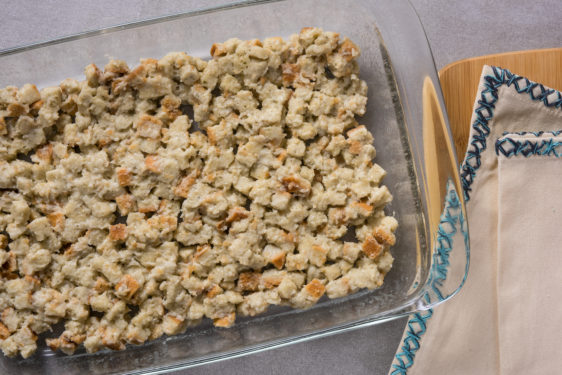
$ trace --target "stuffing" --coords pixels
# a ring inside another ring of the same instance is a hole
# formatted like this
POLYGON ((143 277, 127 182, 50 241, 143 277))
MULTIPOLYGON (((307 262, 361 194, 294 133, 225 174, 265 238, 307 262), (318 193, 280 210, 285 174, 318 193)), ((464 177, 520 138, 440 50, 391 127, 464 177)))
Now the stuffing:
POLYGON ((396 220, 383 211, 393 196, 382 183, 386 171, 374 162, 373 134, 355 119, 365 113, 368 87, 359 77, 359 47, 347 38, 316 28, 306 28, 286 40, 271 37, 263 41, 231 39, 211 46, 211 60, 205 61, 178 51, 157 60, 144 58, 134 69, 121 60, 111 60, 102 70, 93 64, 85 67, 85 81, 67 79, 58 86, 39 89, 31 84, 0 89, 0 348, 6 355, 28 357, 37 349, 37 336, 64 322, 64 333, 46 340, 49 348, 71 354, 82 344, 89 353, 107 348, 118 350, 166 335, 179 334, 206 317, 217 327, 231 327, 238 316, 255 316, 274 304, 306 309, 324 297, 337 298, 365 288, 380 288, 394 261, 389 249, 395 244, 396 220), (186 106, 193 109, 192 119, 185 112, 186 106), (355 232, 355 240, 344 235, 355 232))

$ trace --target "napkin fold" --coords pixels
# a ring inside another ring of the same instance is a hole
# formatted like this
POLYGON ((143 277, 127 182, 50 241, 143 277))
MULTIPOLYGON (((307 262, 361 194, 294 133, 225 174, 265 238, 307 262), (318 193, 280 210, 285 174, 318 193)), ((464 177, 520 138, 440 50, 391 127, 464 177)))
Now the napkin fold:
POLYGON ((558 132, 506 134, 497 141, 495 146, 498 162, 498 264, 497 284, 499 325, 498 330, 500 348, 500 369, 502 374, 553 374, 560 373, 562 366, 560 355, 559 338, 562 331, 562 293, 558 292, 562 284, 562 159, 562 136, 558 132))
POLYGON ((558 337, 562 330, 562 224, 562 98, 561 93, 500 68, 484 66, 472 115, 469 144, 461 169, 461 179, 466 205, 471 250, 470 271, 464 287, 453 299, 424 314, 423 325, 419 321, 420 312, 411 317, 389 374, 479 374, 483 375, 557 373, 562 367, 562 356, 558 355, 558 337))

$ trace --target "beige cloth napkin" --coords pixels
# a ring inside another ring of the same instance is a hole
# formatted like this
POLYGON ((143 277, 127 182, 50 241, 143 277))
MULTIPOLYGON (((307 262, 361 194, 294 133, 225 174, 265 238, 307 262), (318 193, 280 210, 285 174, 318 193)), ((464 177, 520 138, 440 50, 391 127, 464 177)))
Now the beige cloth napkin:
POLYGON ((541 154, 546 148, 534 148, 524 142, 561 142, 560 133, 532 133, 562 130, 562 94, 499 68, 484 66, 471 121, 472 125, 468 149, 461 168, 461 178, 465 195, 471 248, 470 271, 465 284, 457 296, 431 311, 412 315, 389 374, 478 374, 482 375, 525 374, 562 374, 562 355, 558 355, 557 337, 562 330, 562 219, 562 158, 556 157, 562 148, 541 154), (514 149, 517 141, 524 145, 514 149), (426 317, 420 325, 420 316, 426 317))
POLYGON ((561 225, 562 211, 562 158, 562 137, 547 133, 537 135, 531 134, 508 134, 497 141, 499 189, 498 212, 498 271, 497 280, 500 356, 500 369, 502 374, 558 374, 562 372, 562 358, 560 354, 559 338, 562 331, 562 229, 561 225))

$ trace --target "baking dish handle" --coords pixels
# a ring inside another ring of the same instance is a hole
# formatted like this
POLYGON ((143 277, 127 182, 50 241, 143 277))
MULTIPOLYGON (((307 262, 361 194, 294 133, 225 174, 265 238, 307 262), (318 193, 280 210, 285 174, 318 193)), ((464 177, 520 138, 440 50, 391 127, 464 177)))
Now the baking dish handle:
POLYGON ((444 204, 444 209, 436 231, 433 235, 433 244, 432 263, 429 278, 426 284, 424 297, 419 300, 418 306, 419 310, 426 310, 434 307, 450 298, 460 291, 467 279, 470 261, 470 247, 467 224, 460 198, 451 180, 447 184, 447 193, 444 204))
POLYGON ((425 164, 425 189, 428 206, 428 216, 432 254, 430 274, 425 287, 426 295, 420 301, 420 309, 429 309, 448 299, 458 292, 466 281, 468 275, 470 255, 470 246, 464 201, 453 144, 433 82, 430 78, 426 77, 423 87, 423 149, 425 164))
POLYGON ((466 280, 469 266, 469 244, 465 205, 452 133, 448 125, 445 107, 439 81, 427 39, 421 23, 415 13, 415 9, 406 1, 372 1, 373 14, 398 14, 402 17, 411 16, 407 22, 398 22, 390 17, 377 17, 377 28, 381 36, 381 52, 385 61, 390 62, 388 76, 393 78, 397 88, 397 98, 402 105, 400 114, 406 129, 403 141, 409 145, 416 177, 420 208, 423 213, 423 229, 418 232, 418 273, 411 290, 423 291, 422 298, 418 298, 413 309, 428 309, 442 302, 458 292, 466 280), (423 285, 419 285, 420 280, 427 280, 423 285), (413 55, 417 60, 412 64, 413 55))

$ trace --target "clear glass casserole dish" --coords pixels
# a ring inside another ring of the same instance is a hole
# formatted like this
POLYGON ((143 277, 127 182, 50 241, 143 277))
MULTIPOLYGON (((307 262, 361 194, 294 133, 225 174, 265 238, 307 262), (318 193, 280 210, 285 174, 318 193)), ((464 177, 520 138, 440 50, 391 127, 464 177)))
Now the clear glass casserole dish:
POLYGON ((55 372, 70 374, 85 372, 93 374, 120 373, 162 373, 302 341, 382 322, 432 307, 448 299, 460 289, 468 272, 469 248, 462 193, 460 186, 454 149, 432 56, 420 22, 407 0, 394 1, 344 0, 301 0, 297 1, 249 1, 223 7, 170 16, 86 33, 57 40, 0 52, 0 87, 33 83, 40 88, 57 84, 65 78, 83 78, 83 68, 91 62, 103 67, 109 58, 119 58, 134 66, 144 57, 159 58, 172 51, 184 51, 193 56, 207 57, 211 44, 231 38, 250 39, 278 36, 286 37, 306 26, 315 26, 347 36, 361 48, 361 77, 369 86, 367 114, 358 121, 367 126, 375 136, 376 162, 389 172, 384 182, 395 197, 388 209, 398 220, 397 242, 392 251, 395 261, 381 288, 333 300, 324 299, 307 311, 272 306, 267 313, 253 318, 242 318, 230 329, 215 328, 208 320, 178 336, 166 337, 118 352, 104 351, 93 354, 82 352, 69 356, 53 352, 43 345, 30 359, 0 357, 0 373, 34 374, 55 372), (455 220, 451 221, 451 209, 455 210, 455 220))

